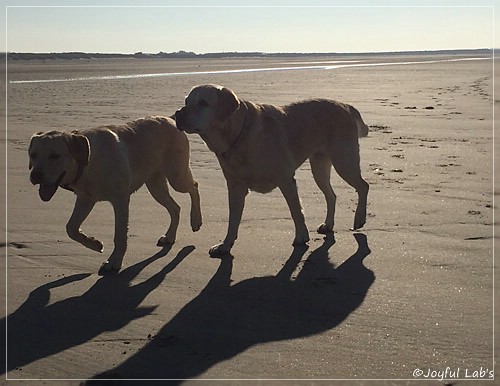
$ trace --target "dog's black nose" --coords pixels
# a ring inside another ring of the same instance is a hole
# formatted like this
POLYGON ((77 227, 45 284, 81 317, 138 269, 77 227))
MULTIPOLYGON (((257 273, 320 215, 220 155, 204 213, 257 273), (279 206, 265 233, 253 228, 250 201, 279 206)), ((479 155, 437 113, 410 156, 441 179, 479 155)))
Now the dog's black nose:
POLYGON ((32 184, 37 185, 35 184, 40 184, 43 182, 44 178, 43 172, 42 172, 38 170, 35 170, 31 172, 30 177, 32 184))

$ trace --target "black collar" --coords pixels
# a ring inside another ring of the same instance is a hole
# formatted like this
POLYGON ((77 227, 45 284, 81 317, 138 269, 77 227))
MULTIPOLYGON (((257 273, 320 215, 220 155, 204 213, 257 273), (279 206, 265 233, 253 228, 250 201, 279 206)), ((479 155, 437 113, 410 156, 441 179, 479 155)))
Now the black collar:
POLYGON ((226 159, 229 158, 230 153, 234 150, 236 146, 243 136, 243 135, 247 130, 247 119, 248 111, 246 111, 242 129, 233 143, 227 151, 220 153, 220 156, 226 159))

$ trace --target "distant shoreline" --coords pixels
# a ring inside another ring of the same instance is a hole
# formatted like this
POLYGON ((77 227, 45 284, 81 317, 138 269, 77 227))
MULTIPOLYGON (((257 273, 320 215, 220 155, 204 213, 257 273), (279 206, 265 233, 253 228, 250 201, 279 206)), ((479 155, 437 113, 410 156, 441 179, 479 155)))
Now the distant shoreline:
POLYGON ((221 58, 258 58, 303 57, 362 56, 403 55, 490 55, 495 51, 492 49, 461 49, 457 50, 445 50, 411 51, 375 52, 345 53, 273 53, 251 52, 224 52, 199 54, 192 52, 181 51, 168 53, 164 52, 154 53, 156 54, 139 52, 132 54, 100 53, 71 52, 49 53, 25 53, 11 52, 7 53, 7 60, 51 60, 62 59, 66 60, 130 58, 146 59, 144 58, 159 59, 179 58, 181 59, 204 58, 214 59, 221 58))

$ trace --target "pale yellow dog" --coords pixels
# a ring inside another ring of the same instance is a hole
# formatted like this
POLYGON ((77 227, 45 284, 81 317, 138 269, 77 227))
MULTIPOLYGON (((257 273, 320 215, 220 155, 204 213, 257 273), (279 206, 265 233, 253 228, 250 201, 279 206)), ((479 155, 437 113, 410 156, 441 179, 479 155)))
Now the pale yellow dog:
POLYGON ((29 147, 29 156, 30 180, 35 185, 39 185, 39 196, 44 201, 49 201, 60 187, 73 191, 76 195, 75 207, 66 227, 68 236, 88 248, 99 252, 103 252, 103 245, 100 241, 88 236, 81 231, 80 227, 98 201, 110 201, 114 209, 115 221, 114 248, 108 260, 103 263, 100 273, 120 271, 127 246, 127 235, 129 212, 129 202, 131 194, 145 184, 156 201, 166 208, 171 218, 170 225, 164 236, 159 239, 158 246, 164 246, 174 243, 179 222, 180 207, 169 194, 167 180, 176 191, 189 193, 191 197, 191 224, 193 231, 199 230, 202 224, 198 184, 193 179, 189 164, 190 151, 186 135, 178 130, 172 118, 158 117, 148 117, 119 126, 108 126, 68 133, 59 131, 41 132, 35 134, 31 139, 29 147))
POLYGON ((287 201, 295 227, 294 245, 300 245, 310 241, 301 206, 294 177, 297 168, 309 158, 314 179, 326 198, 327 210, 325 222, 319 226, 318 232, 325 234, 333 231, 336 197, 330 184, 330 173, 332 164, 343 179, 358 191, 358 202, 354 218, 354 229, 359 229, 365 224, 367 200, 369 185, 361 178, 358 136, 367 136, 368 128, 355 108, 337 101, 321 99, 304 101, 280 107, 254 103, 240 99, 229 89, 215 85, 202 85, 193 88, 185 100, 185 106, 176 112, 175 116, 178 129, 199 134, 211 150, 216 154, 227 182, 229 198, 229 221, 227 234, 223 242, 211 248, 210 255, 214 257, 229 253, 236 239, 246 196, 249 190, 266 193, 278 187, 287 201))

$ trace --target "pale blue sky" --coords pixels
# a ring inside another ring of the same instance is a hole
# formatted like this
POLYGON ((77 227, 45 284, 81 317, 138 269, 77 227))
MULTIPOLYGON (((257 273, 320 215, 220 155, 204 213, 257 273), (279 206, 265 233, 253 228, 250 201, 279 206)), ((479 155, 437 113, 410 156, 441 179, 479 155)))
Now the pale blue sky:
MULTIPOLYGON (((483 48, 494 47, 494 2, 490 1, 349 1, 357 7, 332 7, 346 2, 326 1, 258 1, 244 3, 255 7, 225 7, 234 1, 210 2, 224 7, 167 7, 188 2, 182 1, 81 1, 9 1, 5 1, 7 49, 12 52, 53 52, 70 51, 132 53, 140 51, 150 53, 185 50, 199 53, 229 51, 288 52, 359 52, 483 48), (87 7, 31 7, 41 5, 84 5, 87 7), (278 7, 258 7, 259 4, 278 5, 278 7), (139 4, 151 7, 130 7, 139 4), (97 4, 101 7, 90 7, 97 4)), ((191 5, 208 3, 192 1, 191 5)))

